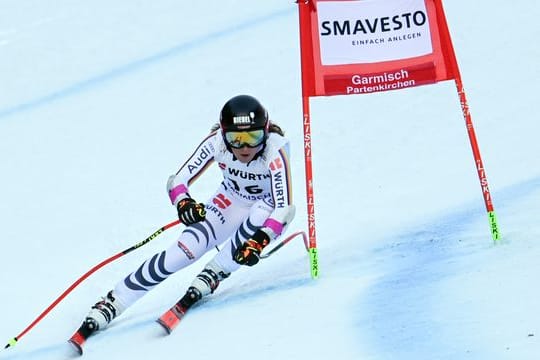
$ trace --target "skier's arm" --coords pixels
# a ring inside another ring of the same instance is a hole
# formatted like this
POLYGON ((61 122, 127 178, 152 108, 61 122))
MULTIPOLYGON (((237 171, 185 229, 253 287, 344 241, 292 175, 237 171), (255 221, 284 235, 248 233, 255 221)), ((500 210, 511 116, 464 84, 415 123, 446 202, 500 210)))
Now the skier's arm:
POLYGON ((288 143, 287 145, 279 149, 275 157, 270 163, 271 185, 274 209, 267 220, 265 221, 261 230, 267 234, 271 241, 280 235, 284 229, 293 219, 295 215, 295 207, 292 203, 292 192, 291 171, 289 161, 288 143))
POLYGON ((189 194, 189 185, 195 181, 208 167, 213 162, 215 148, 213 140, 215 132, 204 139, 194 152, 179 170, 176 174, 170 176, 167 185, 167 189, 171 203, 177 208, 179 220, 186 225, 190 225, 204 220, 206 215, 205 206, 203 203, 197 203, 189 194))
POLYGON ((214 160, 215 147, 214 140, 215 132, 212 132, 207 138, 203 140, 193 153, 177 172, 169 177, 167 184, 167 191, 172 204, 177 207, 182 200, 192 197, 189 194, 189 187, 208 167, 214 160))
POLYGON ((252 237, 245 242, 236 250, 233 258, 238 264, 252 266, 258 263, 261 254, 263 250, 270 242, 281 234, 286 226, 291 222, 295 214, 295 207, 292 202, 290 167, 288 157, 288 150, 286 146, 279 150, 277 154, 270 164, 270 169, 274 209, 267 220, 264 222, 262 227, 257 230, 252 237))

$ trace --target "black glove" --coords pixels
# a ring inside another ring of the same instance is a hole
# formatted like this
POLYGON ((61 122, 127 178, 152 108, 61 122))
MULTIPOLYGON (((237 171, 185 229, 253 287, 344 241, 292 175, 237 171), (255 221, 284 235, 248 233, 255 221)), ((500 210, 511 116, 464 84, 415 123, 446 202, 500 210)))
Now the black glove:
POLYGON ((197 203, 194 199, 190 198, 186 198, 177 203, 178 216, 181 222, 186 225, 191 225, 201 221, 205 220, 206 212, 204 203, 197 203))
POLYGON ((253 266, 259 262, 261 252, 270 242, 269 236, 263 231, 259 229, 255 233, 252 237, 245 242, 238 248, 236 250, 233 257, 235 262, 239 264, 244 265, 253 266))

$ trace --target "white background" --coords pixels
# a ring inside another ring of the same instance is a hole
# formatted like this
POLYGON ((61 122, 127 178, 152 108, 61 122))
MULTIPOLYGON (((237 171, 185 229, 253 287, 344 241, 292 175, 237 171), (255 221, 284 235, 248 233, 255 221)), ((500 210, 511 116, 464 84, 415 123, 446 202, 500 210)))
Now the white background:
MULTIPOLYGON (((137 303, 104 332, 88 340, 84 359, 277 359, 537 359, 540 352, 539 277, 540 150, 537 99, 539 48, 529 41, 540 36, 537 21, 540 5, 522 0, 485 3, 459 0, 446 2, 447 14, 503 236, 502 244, 494 247, 454 84, 448 83, 372 95, 320 98, 312 100, 315 197, 321 279, 312 282, 301 242, 293 242, 255 268, 238 270, 202 305, 192 310, 172 335, 166 337, 154 320, 182 295, 207 259, 179 273, 137 303)), ((3 0, 0 15, 0 218, 1 230, 0 281, 2 287, 0 339, 7 341, 18 334, 65 289, 98 262, 138 242, 177 216, 165 193, 166 178, 180 166, 218 118, 219 109, 230 96, 249 92, 264 101, 273 119, 284 127, 292 141, 294 189, 298 215, 289 230, 306 229, 297 9, 293 2, 215 1, 71 1, 3 0)), ((149 256, 173 243, 181 228, 173 228, 140 249, 99 271, 77 288, 12 349, 0 350, 0 359, 68 359, 73 355, 67 341, 95 301, 149 256)), ((203 202, 217 187, 219 172, 214 167, 192 188, 192 195, 203 202)))

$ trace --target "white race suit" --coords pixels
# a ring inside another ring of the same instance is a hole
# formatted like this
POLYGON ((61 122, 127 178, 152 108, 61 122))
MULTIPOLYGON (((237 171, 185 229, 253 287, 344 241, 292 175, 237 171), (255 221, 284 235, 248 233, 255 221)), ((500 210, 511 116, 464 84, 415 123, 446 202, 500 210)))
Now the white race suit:
POLYGON ((189 187, 211 164, 216 163, 222 171, 223 179, 215 193, 205 204, 206 212, 205 220, 186 227, 175 243, 165 250, 156 254, 147 260, 137 269, 116 285, 114 291, 116 295, 125 306, 129 306, 170 275, 195 262, 208 251, 225 243, 210 263, 226 276, 240 267, 233 259, 234 252, 241 244, 252 236, 257 229, 261 229, 273 240, 281 234, 294 217, 294 205, 292 205, 291 178, 289 159, 289 143, 286 138, 274 132, 270 132, 265 144, 255 157, 248 163, 240 162, 227 148, 220 131, 215 131, 203 140, 177 173, 169 178, 167 188, 171 201, 175 206, 183 199, 189 196, 189 187))

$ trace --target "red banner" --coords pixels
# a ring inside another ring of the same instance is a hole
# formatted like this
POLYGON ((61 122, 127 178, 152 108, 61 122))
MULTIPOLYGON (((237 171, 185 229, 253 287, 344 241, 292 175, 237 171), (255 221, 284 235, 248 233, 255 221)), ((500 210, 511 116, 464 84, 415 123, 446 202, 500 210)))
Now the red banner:
POLYGON ((441 2, 441 0, 309 0, 300 6, 300 30, 302 65, 302 83, 304 96, 319 96, 360 94, 400 89, 428 84, 453 79, 459 76, 457 64, 441 2))
POLYGON ((316 241, 311 144, 311 118, 309 101, 310 97, 369 93, 407 88, 449 80, 455 81, 482 189, 493 240, 498 242, 500 234, 466 97, 441 0, 297 0, 299 9, 304 137, 304 146, 309 244, 312 277, 317 279, 319 271, 316 241))

